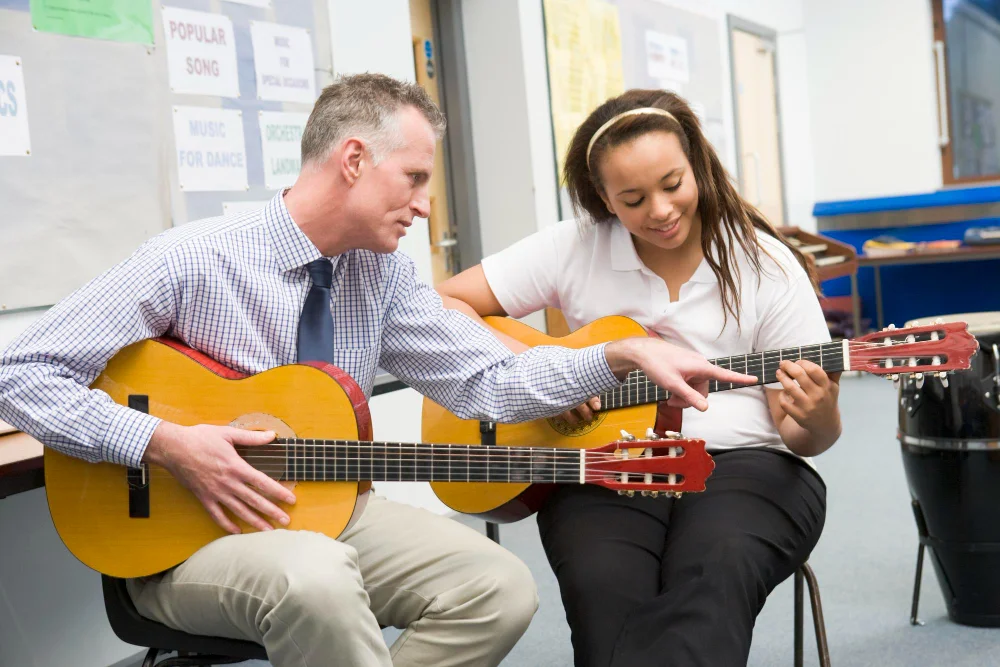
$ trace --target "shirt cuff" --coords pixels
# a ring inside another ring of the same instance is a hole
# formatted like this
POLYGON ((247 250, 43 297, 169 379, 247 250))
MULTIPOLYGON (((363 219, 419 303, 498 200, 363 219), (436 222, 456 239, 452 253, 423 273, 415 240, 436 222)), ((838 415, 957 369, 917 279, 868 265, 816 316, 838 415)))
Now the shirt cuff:
POLYGON ((605 350, 607 342, 585 348, 579 351, 574 358, 574 372, 588 396, 592 396, 622 385, 612 371, 606 357, 605 350))
POLYGON ((154 431, 162 419, 120 405, 114 415, 105 435, 101 454, 104 461, 130 467, 140 467, 145 450, 148 445, 154 431))

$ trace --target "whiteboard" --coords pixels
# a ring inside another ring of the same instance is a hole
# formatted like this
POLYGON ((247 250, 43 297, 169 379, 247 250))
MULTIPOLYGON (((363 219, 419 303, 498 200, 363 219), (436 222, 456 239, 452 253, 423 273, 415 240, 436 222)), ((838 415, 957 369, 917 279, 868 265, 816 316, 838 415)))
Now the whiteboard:
POLYGON ((32 29, 29 0, 0 0, 0 54, 18 56, 23 64, 32 155, 17 157, 0 156, 0 311, 52 305, 133 252, 143 241, 176 224, 223 214, 223 202, 270 200, 275 191, 266 189, 258 116, 261 111, 309 112, 312 104, 258 100, 250 24, 262 21, 308 29, 312 42, 317 91, 333 81, 326 0, 281 0, 262 7, 218 0, 171 0, 166 6, 225 15, 232 21, 238 62, 239 98, 171 93, 170 89, 160 1, 153 1, 154 44, 150 46, 37 32, 32 29), (244 191, 183 191, 179 186, 172 111, 174 106, 198 106, 241 111, 247 166, 247 182, 244 191))

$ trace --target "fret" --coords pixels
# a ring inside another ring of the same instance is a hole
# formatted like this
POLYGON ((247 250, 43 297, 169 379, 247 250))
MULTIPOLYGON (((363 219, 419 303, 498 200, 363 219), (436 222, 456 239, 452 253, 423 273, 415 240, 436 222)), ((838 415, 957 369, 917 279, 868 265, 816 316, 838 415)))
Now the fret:
POLYGON ((506 481, 509 481, 510 468, 510 450, 507 448, 498 448, 494 447, 492 450, 492 465, 493 469, 491 474, 494 481, 501 482, 506 478, 506 481))
POLYGON ((449 445, 434 446, 435 453, 432 460, 432 475, 434 480, 447 480, 449 477, 449 465, 450 458, 448 454, 449 450, 449 445))
POLYGON ((326 465, 328 448, 326 440, 323 440, 321 446, 321 454, 316 462, 316 469, 319 481, 323 481, 326 480, 326 465))
POLYGON ((823 368, 823 345, 819 345, 820 361, 820 367, 823 368))
POLYGON ((485 451, 485 480, 488 484, 490 481, 490 451, 491 447, 487 446, 488 447, 484 447, 485 451))
POLYGON ((452 476, 457 481, 471 481, 471 464, 470 457, 472 446, 465 444, 465 455, 464 460, 460 455, 457 460, 452 463, 452 476))
POLYGON ((345 448, 346 461, 345 462, 345 475, 344 479, 348 481, 353 481, 358 479, 358 467, 360 460, 360 446, 349 442, 345 448))
POLYGON ((760 355, 761 359, 761 370, 759 378, 759 384, 766 384, 767 382, 766 376, 765 353, 761 351, 760 355))
POLYGON ((528 482, 532 481, 531 469, 533 456, 533 448, 517 448, 511 450, 509 457, 511 460, 508 476, 510 481, 519 482, 528 482))
POLYGON ((435 454, 437 449, 437 445, 431 445, 423 455, 417 457, 417 463, 415 467, 415 481, 431 481, 434 479, 433 472, 433 463, 435 454))
POLYGON ((387 447, 385 443, 373 443, 371 455, 371 479, 381 481, 386 479, 387 455, 387 447))

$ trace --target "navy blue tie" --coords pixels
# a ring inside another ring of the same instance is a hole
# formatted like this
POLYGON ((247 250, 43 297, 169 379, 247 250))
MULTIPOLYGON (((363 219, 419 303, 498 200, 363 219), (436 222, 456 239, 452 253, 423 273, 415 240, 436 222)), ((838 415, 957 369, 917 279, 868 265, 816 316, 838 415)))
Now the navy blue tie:
POLYGON ((330 307, 333 267, 328 259, 322 258, 310 262, 307 266, 312 282, 304 304, 299 323, 297 347, 297 358, 298 362, 313 361, 333 362, 333 321, 330 307))

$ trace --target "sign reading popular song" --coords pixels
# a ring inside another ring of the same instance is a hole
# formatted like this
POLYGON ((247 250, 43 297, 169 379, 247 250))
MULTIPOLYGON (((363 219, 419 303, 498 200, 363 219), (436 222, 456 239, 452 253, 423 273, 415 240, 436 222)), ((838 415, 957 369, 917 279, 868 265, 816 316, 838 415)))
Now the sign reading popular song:
POLYGON ((183 191, 228 191, 248 189, 247 162, 241 112, 236 110, 186 106, 173 106, 174 129, 178 166, 179 187, 183 191))
POLYGON ((258 98, 264 100, 296 102, 312 105, 316 98, 316 81, 312 45, 309 33, 306 29, 266 22, 251 21, 251 34, 253 46, 258 98))
POLYGON ((175 93, 221 96, 237 98, 239 94, 237 63, 232 21, 226 16, 164 6, 162 12, 167 48, 168 71, 171 90, 175 93))

